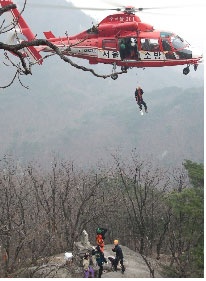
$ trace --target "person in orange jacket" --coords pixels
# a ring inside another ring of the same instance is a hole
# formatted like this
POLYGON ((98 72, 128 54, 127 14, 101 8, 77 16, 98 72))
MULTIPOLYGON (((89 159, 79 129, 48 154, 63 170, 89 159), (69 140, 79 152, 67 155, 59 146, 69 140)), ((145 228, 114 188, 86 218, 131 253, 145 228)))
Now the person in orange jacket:
POLYGON ((104 247, 105 243, 104 245, 105 234, 107 231, 107 229, 101 228, 97 228, 96 235, 96 243, 99 247, 100 245, 100 249, 103 253, 104 251, 104 247))

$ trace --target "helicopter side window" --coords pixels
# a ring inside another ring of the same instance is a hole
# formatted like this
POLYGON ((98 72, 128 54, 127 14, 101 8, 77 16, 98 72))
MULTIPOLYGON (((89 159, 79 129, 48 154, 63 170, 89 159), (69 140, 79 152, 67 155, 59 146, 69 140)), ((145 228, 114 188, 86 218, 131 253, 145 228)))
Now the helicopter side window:
POLYGON ((142 37, 141 42, 141 48, 143 51, 147 51, 156 52, 160 51, 158 39, 143 39, 142 37))
POLYGON ((167 39, 162 39, 162 45, 163 51, 171 51, 171 47, 170 44, 167 39))
POLYGON ((116 41, 115 39, 104 39, 102 42, 102 48, 108 50, 116 50, 117 46, 116 41))
POLYGON ((166 60, 167 59, 174 59, 172 60, 176 59, 175 55, 172 50, 172 48, 168 39, 164 38, 166 39, 162 39, 162 48, 165 53, 166 60))
POLYGON ((144 51, 150 51, 150 43, 149 39, 141 39, 141 49, 144 51))
POLYGON ((150 51, 155 52, 161 51, 160 50, 158 40, 159 39, 150 39, 150 51))

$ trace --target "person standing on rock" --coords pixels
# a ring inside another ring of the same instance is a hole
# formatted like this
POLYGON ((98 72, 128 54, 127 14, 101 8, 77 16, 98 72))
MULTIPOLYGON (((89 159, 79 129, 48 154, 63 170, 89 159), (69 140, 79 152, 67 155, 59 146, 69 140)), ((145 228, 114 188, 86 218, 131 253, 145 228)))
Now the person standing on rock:
POLYGON ((104 242, 105 238, 105 234, 107 231, 107 229, 106 228, 102 228, 98 227, 96 231, 96 243, 99 247, 100 246, 101 251, 104 252, 104 244, 105 246, 104 242))
POLYGON ((107 261, 105 257, 104 258, 104 253, 102 251, 100 246, 99 245, 94 249, 92 251, 92 255, 95 255, 96 260, 97 264, 99 267, 98 279, 99 277, 100 279, 103 272, 103 264, 106 263, 107 263, 107 261))
POLYGON ((89 278, 90 274, 92 279, 93 277, 94 279, 94 271, 92 267, 90 259, 90 255, 89 253, 85 253, 83 260, 84 274, 84 278, 89 278))
POLYGON ((125 267, 123 263, 124 256, 123 255, 122 249, 119 244, 119 241, 118 240, 114 240, 114 248, 111 250, 116 253, 116 256, 113 262, 114 270, 117 271, 117 267, 119 262, 120 262, 121 268, 122 273, 124 273, 125 269, 125 267))

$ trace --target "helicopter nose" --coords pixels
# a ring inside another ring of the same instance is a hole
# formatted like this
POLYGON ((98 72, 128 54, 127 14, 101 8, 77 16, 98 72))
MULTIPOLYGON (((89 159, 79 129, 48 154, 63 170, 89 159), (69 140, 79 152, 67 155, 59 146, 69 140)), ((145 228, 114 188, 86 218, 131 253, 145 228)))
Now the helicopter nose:
POLYGON ((200 63, 203 59, 203 51, 201 51, 201 49, 197 47, 192 47, 190 48, 192 52, 192 58, 196 59, 200 59, 199 60, 200 63))

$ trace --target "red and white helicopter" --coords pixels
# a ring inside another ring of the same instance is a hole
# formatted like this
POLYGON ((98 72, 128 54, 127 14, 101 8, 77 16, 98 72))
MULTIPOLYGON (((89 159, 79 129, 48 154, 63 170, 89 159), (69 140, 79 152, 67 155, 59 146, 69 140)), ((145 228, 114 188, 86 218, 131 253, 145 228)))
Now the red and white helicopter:
MULTIPOLYGON (((190 71, 189 66, 193 65, 195 71, 202 58, 202 54, 193 53, 190 44, 182 38, 174 33, 170 32, 155 30, 152 25, 141 22, 139 17, 135 13, 144 9, 130 6, 122 8, 108 9, 109 10, 116 10, 115 14, 109 15, 105 18, 97 25, 90 28, 78 34, 71 36, 57 37, 50 31, 44 33, 47 40, 55 45, 66 55, 80 58, 88 60, 90 64, 96 64, 101 63, 113 65, 112 75, 112 79, 117 79, 116 67, 120 66, 122 71, 135 67, 140 68, 185 65, 187 66, 183 69, 183 74, 187 75, 190 71)), ((17 8, 8 11, 12 16, 15 23, 14 31, 10 39, 10 44, 14 44, 17 40, 22 40, 31 41, 36 39, 34 35, 17 8)), ((25 52, 27 56, 31 57, 40 64, 44 61, 40 52, 53 52, 53 50, 47 46, 38 46, 36 47, 28 47, 25 52)), ((9 0, 0 0, 0 7, 15 3, 9 0)))

